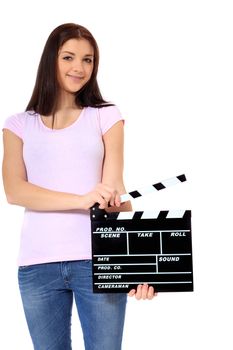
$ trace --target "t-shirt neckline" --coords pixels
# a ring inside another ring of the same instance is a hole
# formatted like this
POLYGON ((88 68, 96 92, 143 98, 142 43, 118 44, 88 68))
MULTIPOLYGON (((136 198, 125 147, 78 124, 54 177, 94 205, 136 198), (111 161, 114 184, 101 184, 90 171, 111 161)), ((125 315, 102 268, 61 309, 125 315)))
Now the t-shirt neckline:
POLYGON ((76 120, 68 126, 63 128, 57 129, 53 129, 45 125, 42 119, 42 118, 41 114, 37 113, 39 121, 43 128, 45 128, 47 130, 54 132, 60 132, 66 130, 75 126, 80 120, 83 116, 84 112, 86 108, 87 107, 83 107, 83 108, 80 113, 76 120))

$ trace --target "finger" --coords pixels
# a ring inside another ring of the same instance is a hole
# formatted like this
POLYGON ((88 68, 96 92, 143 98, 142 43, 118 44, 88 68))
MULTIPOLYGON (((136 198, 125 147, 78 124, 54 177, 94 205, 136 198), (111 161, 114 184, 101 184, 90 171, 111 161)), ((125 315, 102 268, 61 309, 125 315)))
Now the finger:
POLYGON ((120 197, 117 191, 113 188, 107 185, 103 184, 99 184, 98 187, 100 191, 104 196, 104 198, 108 201, 110 206, 115 206, 115 205, 119 206, 120 205, 120 197), (107 192, 109 194, 106 196, 103 194, 107 192), (116 203, 116 197, 118 197, 117 200, 117 204, 116 203), (118 204, 119 202, 119 205, 117 205, 118 204))
POLYGON ((103 197, 97 192, 96 195, 95 202, 99 203, 99 208, 102 209, 106 208, 107 207, 107 203, 103 197))
POLYGON ((109 188, 110 199, 109 197, 109 205, 112 206, 119 206, 120 204, 120 197, 117 191, 112 189, 111 188, 111 192, 109 188))
POLYGON ((148 285, 146 284, 145 283, 142 287, 141 292, 142 296, 141 296, 143 300, 147 299, 148 289, 148 285))
POLYGON ((108 205, 109 200, 111 196, 110 195, 109 193, 103 190, 96 190, 95 193, 95 202, 99 203, 100 205, 100 209, 103 209, 107 207, 108 205))
POLYGON ((136 291, 137 290, 133 289, 129 291, 128 296, 131 297, 135 295, 136 291))
POLYGON ((117 191, 116 193, 115 198, 115 205, 118 207, 120 207, 121 203, 120 195, 117 191))
POLYGON ((110 205, 113 206, 115 206, 116 205, 116 201, 117 191, 113 191, 110 201, 110 205))
POLYGON ((142 295, 142 285, 138 285, 137 288, 135 295, 135 298, 138 300, 140 300, 142 295))
POLYGON ((99 205, 99 209, 104 209, 108 206, 107 205, 106 201, 102 200, 104 201, 99 201, 97 202, 101 205, 99 205), (101 203, 100 204, 100 202, 101 202, 101 203))
POLYGON ((111 192, 108 191, 104 189, 103 189, 99 192, 100 194, 104 199, 106 202, 107 203, 109 203, 112 198, 112 196, 111 192))
POLYGON ((152 300, 154 297, 155 296, 158 294, 155 292, 153 287, 151 285, 148 290, 148 292, 147 296, 149 300, 152 300))

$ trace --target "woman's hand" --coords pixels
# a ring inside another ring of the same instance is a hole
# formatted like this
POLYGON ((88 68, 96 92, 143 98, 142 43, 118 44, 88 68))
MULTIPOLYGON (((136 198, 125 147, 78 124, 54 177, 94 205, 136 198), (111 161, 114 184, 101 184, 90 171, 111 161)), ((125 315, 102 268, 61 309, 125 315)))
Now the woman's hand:
POLYGON ((131 296, 135 296, 136 299, 139 300, 143 299, 144 300, 148 299, 151 300, 156 296, 157 296, 157 292, 155 292, 153 287, 146 284, 141 285, 141 284, 137 286, 137 290, 133 289, 128 293, 128 296, 133 297, 131 296))
POLYGON ((86 209, 86 210, 93 206, 96 202, 100 204, 99 209, 103 209, 107 208, 110 203, 110 206, 115 206, 120 207, 121 202, 119 193, 114 189, 102 183, 99 183, 95 188, 94 190, 84 195, 80 196, 81 205, 82 209, 86 209))

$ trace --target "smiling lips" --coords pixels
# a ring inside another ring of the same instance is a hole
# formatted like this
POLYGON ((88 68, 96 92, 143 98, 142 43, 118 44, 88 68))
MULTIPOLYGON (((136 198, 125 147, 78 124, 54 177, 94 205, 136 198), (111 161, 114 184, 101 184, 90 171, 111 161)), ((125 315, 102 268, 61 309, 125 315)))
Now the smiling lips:
POLYGON ((79 82, 81 81, 85 78, 81 76, 68 75, 70 74, 66 75, 74 81, 77 82, 79 82))

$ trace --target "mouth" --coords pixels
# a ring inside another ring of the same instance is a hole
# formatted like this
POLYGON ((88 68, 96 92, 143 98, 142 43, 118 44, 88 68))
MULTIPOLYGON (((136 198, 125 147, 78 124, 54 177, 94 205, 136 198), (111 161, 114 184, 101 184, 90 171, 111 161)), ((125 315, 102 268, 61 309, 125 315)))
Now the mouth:
POLYGON ((84 80, 84 77, 82 76, 78 76, 67 74, 67 76, 71 79, 76 82, 80 82, 84 80))

